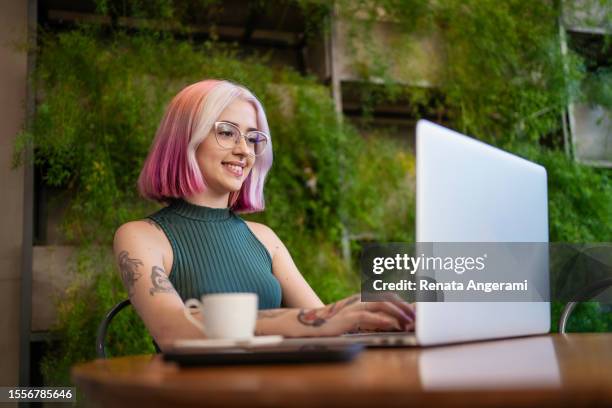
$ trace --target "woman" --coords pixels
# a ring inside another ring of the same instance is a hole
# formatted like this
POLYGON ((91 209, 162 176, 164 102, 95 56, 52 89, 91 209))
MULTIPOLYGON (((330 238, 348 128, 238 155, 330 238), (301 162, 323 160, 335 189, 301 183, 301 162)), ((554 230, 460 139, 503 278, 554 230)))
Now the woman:
POLYGON ((139 178, 139 190, 144 197, 167 204, 163 209, 143 220, 126 223, 117 230, 114 241, 114 249, 120 272, 132 303, 156 342, 163 348, 176 339, 200 338, 203 334, 184 318, 184 301, 208 293, 235 292, 253 292, 258 294, 260 310, 255 330, 258 335, 278 334, 286 336, 330 336, 358 330, 411 330, 414 324, 414 313, 411 305, 399 302, 361 303, 358 294, 326 307, 298 271, 286 247, 271 229, 259 223, 243 221, 237 214, 264 210, 263 185, 272 163, 272 144, 264 111, 258 100, 245 88, 227 81, 207 80, 186 87, 171 101, 162 120, 139 178))

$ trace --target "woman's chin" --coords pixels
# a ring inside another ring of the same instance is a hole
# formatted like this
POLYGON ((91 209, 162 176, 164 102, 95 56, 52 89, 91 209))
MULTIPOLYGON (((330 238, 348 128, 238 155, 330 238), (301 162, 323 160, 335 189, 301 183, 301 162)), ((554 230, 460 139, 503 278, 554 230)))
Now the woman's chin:
POLYGON ((233 192, 237 192, 241 189, 242 185, 242 181, 238 182, 233 181, 235 182, 224 183, 224 186, 225 190, 231 193, 233 192))
POLYGON ((241 189, 245 179, 245 175, 238 177, 234 175, 229 175, 225 174, 218 179, 219 184, 223 187, 225 191, 230 192, 236 192, 241 189))

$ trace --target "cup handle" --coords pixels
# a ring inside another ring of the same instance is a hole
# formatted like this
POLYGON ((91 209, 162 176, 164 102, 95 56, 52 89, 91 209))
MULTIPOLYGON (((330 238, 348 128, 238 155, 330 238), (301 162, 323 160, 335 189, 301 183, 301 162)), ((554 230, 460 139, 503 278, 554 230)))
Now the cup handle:
POLYGON ((202 306, 201 302, 196 299, 188 299, 185 303, 185 307, 183 310, 186 319, 205 334, 205 328, 201 321, 199 321, 192 316, 190 312, 190 308, 191 309, 193 305, 201 311, 202 306))

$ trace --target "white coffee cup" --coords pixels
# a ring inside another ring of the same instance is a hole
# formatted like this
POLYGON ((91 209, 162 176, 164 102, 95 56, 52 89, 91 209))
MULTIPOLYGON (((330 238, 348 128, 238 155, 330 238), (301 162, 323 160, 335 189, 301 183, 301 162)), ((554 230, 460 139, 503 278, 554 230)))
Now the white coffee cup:
POLYGON ((256 293, 220 293, 201 296, 201 302, 196 299, 190 299, 185 302, 184 314, 187 319, 210 339, 227 339, 240 340, 251 339, 254 334, 258 308, 258 298, 256 293), (201 320, 197 319, 192 315, 190 309, 194 307, 198 308, 202 316, 201 320))

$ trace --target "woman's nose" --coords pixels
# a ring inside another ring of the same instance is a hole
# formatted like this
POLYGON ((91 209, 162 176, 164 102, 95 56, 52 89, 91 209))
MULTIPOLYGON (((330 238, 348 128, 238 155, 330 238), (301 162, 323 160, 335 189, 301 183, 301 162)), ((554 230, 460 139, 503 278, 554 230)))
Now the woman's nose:
POLYGON ((245 137, 241 136, 240 135, 238 143, 235 143, 233 150, 233 153, 236 154, 248 155, 250 153, 246 141, 245 137))

